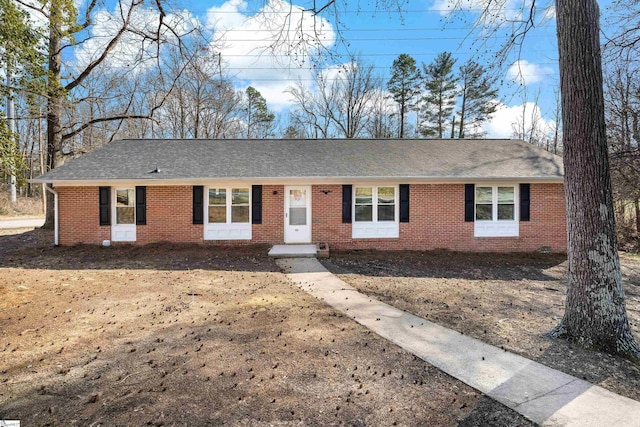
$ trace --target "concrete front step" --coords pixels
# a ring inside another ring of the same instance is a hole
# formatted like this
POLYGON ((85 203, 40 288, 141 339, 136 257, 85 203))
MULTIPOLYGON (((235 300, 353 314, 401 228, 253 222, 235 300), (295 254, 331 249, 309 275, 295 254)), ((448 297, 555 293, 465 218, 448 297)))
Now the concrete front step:
POLYGON ((316 245, 312 244, 286 244, 284 245, 274 245, 269 252, 267 256, 278 258, 309 258, 316 257, 317 253, 317 249, 316 245))

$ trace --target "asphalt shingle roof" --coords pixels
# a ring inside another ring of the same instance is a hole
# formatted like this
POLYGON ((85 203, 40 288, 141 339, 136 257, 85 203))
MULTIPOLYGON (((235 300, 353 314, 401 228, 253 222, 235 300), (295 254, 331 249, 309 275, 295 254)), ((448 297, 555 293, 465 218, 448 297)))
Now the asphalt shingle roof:
POLYGON ((432 179, 481 178, 490 179, 513 178, 552 179, 562 180, 564 174, 561 157, 519 140, 480 140, 462 139, 432 140, 428 139, 364 140, 327 139, 323 140, 126 140, 116 141, 71 161, 37 178, 34 182, 129 180, 155 179, 159 180, 241 178, 379 178, 432 179))

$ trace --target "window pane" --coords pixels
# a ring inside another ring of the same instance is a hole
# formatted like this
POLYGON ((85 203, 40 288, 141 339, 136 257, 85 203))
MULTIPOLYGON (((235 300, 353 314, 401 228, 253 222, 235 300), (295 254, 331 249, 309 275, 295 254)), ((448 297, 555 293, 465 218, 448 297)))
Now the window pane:
POLYGON ((372 206, 370 205, 356 205, 355 208, 355 221, 372 221, 372 206))
POLYGON ((379 205, 378 208, 378 221, 395 221, 395 205, 379 205))
POLYGON ((515 219, 514 210, 514 205, 512 204, 499 204, 498 207, 498 220, 513 220, 515 219))
POLYGON ((209 216, 208 223, 226 223, 226 206, 209 206, 208 210, 209 216))
POLYGON ((476 220, 492 220, 492 205, 490 204, 477 204, 476 207, 476 220))
POLYGON ((116 224, 134 224, 135 214, 135 207, 116 207, 116 224))
POLYGON ((492 203, 492 187, 476 187, 476 203, 492 203))
POLYGON ((513 204, 514 202, 514 188, 512 187, 498 187, 498 204, 502 203, 513 204))
POLYGON ((297 226, 297 225, 301 226, 307 224, 306 217, 307 212, 306 207, 297 208, 293 207, 289 209, 289 224, 293 226, 297 226))
POLYGON ((226 205, 226 189, 209 189, 209 205, 226 205))
POLYGON ((296 207, 301 208, 306 206, 306 190, 300 190, 296 189, 294 190, 290 190, 289 199, 289 203, 290 207, 296 207))
POLYGON ((116 206, 121 206, 125 207, 130 206, 135 206, 135 193, 133 189, 116 189, 116 202, 117 202, 116 206))
POLYGON ((378 190, 378 203, 381 204, 390 204, 395 203, 395 188, 393 187, 379 187, 378 190))
POLYGON ((231 211, 231 223, 249 223, 249 206, 232 206, 231 211))
POLYGON ((372 196, 373 192, 372 191, 372 187, 356 187, 356 196, 355 203, 358 204, 372 204, 373 200, 372 196))
POLYGON ((249 204, 249 189, 247 188, 236 188, 232 189, 232 203, 233 205, 244 204, 249 204))

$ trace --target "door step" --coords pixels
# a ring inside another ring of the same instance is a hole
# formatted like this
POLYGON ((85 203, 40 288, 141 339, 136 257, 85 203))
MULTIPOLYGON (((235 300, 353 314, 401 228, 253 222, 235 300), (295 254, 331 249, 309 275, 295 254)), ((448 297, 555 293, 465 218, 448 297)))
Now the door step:
POLYGON ((317 253, 317 249, 316 245, 312 244, 286 244, 284 245, 274 245, 270 250, 267 256, 278 258, 305 258, 316 257, 317 253))

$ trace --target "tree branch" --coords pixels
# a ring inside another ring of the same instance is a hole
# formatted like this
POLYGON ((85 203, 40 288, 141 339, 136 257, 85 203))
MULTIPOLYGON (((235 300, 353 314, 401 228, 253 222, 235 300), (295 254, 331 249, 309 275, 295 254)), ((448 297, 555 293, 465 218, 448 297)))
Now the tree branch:
POLYGON ((78 128, 66 134, 62 135, 62 141, 67 140, 77 135, 87 128, 97 123, 121 120, 128 119, 152 119, 151 115, 127 114, 115 116, 107 117, 103 117, 90 120, 84 123, 78 128))
POLYGON ((133 11, 142 2, 138 1, 131 2, 131 4, 127 13, 126 18, 122 12, 122 3, 120 3, 121 15, 123 18, 123 22, 122 26, 114 37, 105 48, 100 57, 90 63, 77 77, 67 84, 64 88, 66 91, 70 91, 82 83, 91 73, 95 68, 103 62, 119 41, 122 35, 126 32, 130 22, 133 11))

